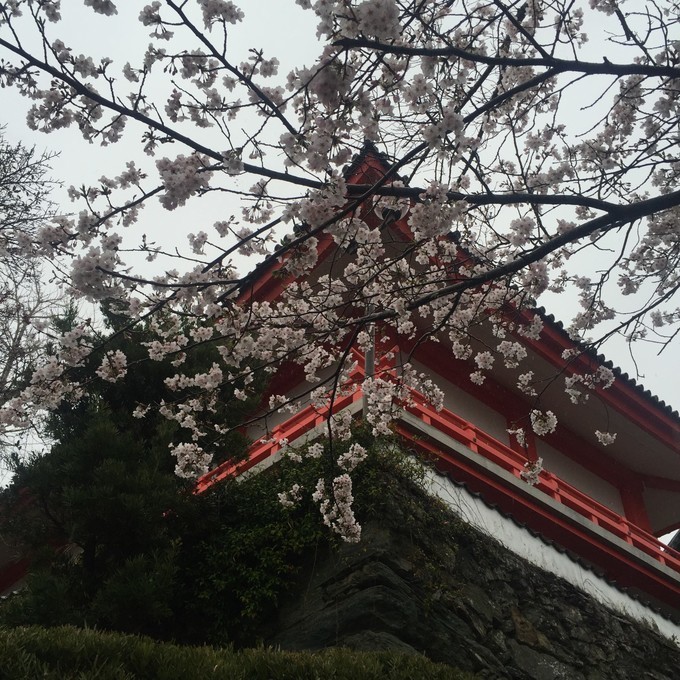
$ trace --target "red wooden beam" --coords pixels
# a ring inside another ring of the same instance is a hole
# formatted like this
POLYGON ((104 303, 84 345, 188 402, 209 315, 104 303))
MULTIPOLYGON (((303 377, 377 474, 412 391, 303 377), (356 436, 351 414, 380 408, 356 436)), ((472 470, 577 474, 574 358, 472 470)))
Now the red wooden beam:
MULTIPOLYGON (((607 571, 609 575, 628 587, 638 587, 663 601, 680 608, 680 584, 670 580, 658 571, 588 531, 583 525, 555 512, 518 484, 512 484, 488 471, 481 463, 481 458, 491 461, 517 478, 521 477, 527 457, 500 442, 457 415, 444 409, 440 412, 434 411, 416 391, 412 391, 414 402, 402 405, 405 409, 427 425, 461 443, 472 452, 480 455, 480 466, 471 459, 427 440, 419 429, 400 422, 396 423, 396 431, 409 440, 416 448, 433 456, 439 468, 451 474, 456 481, 465 482, 472 489, 481 493, 487 502, 494 503, 520 521, 607 571)), ((660 563, 680 573, 680 555, 668 549, 642 528, 550 473, 542 470, 537 488, 602 529, 620 538, 660 563)), ((223 479, 241 474, 279 451, 283 437, 292 443, 328 417, 329 413, 309 406, 275 429, 271 438, 254 444, 246 460, 235 464, 227 462, 199 480, 195 492, 201 493, 223 479)), ((361 391, 357 390, 352 394, 339 398, 333 405, 333 412, 338 411, 361 398, 361 391)))

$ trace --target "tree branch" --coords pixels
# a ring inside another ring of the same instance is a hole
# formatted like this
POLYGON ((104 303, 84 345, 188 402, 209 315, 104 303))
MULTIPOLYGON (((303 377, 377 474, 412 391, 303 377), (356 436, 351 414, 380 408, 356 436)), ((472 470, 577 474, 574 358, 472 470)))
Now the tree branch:
POLYGON ((553 57, 516 58, 488 56, 450 46, 439 48, 422 48, 388 44, 364 38, 343 38, 332 43, 344 49, 361 48, 392 54, 408 56, 445 57, 455 57, 475 63, 481 63, 495 66, 516 67, 542 67, 560 72, 574 72, 592 75, 612 75, 618 77, 633 75, 641 75, 654 78, 680 78, 680 68, 676 67, 644 64, 617 64, 603 58, 603 63, 561 59, 553 57))

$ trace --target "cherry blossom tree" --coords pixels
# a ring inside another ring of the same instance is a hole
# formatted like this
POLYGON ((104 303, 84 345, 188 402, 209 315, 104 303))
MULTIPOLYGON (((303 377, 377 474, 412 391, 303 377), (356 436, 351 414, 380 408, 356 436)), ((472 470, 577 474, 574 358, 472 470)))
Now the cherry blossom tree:
MULTIPOLYGON (((193 433, 193 443, 176 450, 180 471, 207 468, 194 411, 208 408, 219 385, 246 378, 237 394, 247 397, 250 376, 290 360, 302 364, 314 399, 337 393, 351 367, 351 347, 368 350, 376 323, 400 336, 445 338, 457 358, 473 360, 472 380, 481 384, 496 362, 517 371, 519 388, 536 400, 530 422, 543 433, 556 426, 527 370, 521 337, 539 338, 542 320, 530 313, 521 323, 508 310, 532 309, 542 294, 568 292, 581 303, 569 327, 574 337, 593 347, 613 333, 668 344, 679 331, 679 228, 680 6, 676 0, 516 0, 296 0, 297 11, 315 12, 321 44, 318 60, 279 74, 280 57, 256 42, 242 55, 232 45, 250 4, 219 0, 150 2, 135 17, 151 34, 146 47, 127 50, 125 63, 88 55, 63 40, 60 0, 5 0, 0 3, 0 82, 30 99, 29 127, 51 133, 71 125, 92 145, 131 144, 134 155, 115 175, 89 179, 70 191, 79 215, 59 218, 40 230, 33 247, 58 264, 75 295, 88 300, 117 300, 132 325, 148 319, 159 337, 148 346, 150 359, 176 362, 176 389, 201 387, 205 397, 159 406, 193 433), (157 202, 168 211, 191 209, 193 227, 182 250, 146 239, 144 211, 157 202), (384 154, 385 172, 349 186, 343 169, 368 141, 384 154), (253 286, 267 266, 296 277, 278 299, 266 301, 253 294, 253 286), (208 342, 219 346, 221 360, 207 373, 184 375, 181 362, 189 351, 208 342), (337 248, 332 264, 310 278, 322 245, 331 238, 337 248), (209 223, 201 223, 201 215, 226 197, 238 208, 209 223), (481 323, 493 327, 497 342, 481 349, 474 341, 481 323), (399 241, 390 225, 406 220, 412 238, 399 241)), ((62 352, 34 378, 34 386, 3 414, 8 423, 30 404, 54 403, 81 392, 67 374, 89 351, 76 332, 64 339, 62 352)), ((367 418, 379 433, 387 427, 386 404, 403 385, 416 385, 436 401, 442 396, 406 364, 400 386, 376 374, 366 379, 367 418)), ((614 377, 605 373, 571 376, 565 388, 574 400, 592 385, 607 385, 614 377)), ((129 8, 109 0, 83 0, 87 10, 129 23, 129 8)), ((100 378, 114 381, 128 370, 125 355, 104 354, 100 378)), ((348 422, 329 423, 337 437, 349 436, 348 422)), ((286 398, 272 395, 270 409, 285 407, 286 398)))
MULTIPOLYGON (((37 232, 54 212, 49 197, 51 183, 47 177, 51 155, 6 142, 0 128, 0 270, 0 405, 5 404, 18 396, 45 355, 46 337, 40 332, 47 324, 56 307, 55 293, 49 291, 43 283, 39 260, 34 255, 34 245, 37 232)), ((10 427, 1 433, 0 444, 4 452, 23 434, 23 428, 10 427)))

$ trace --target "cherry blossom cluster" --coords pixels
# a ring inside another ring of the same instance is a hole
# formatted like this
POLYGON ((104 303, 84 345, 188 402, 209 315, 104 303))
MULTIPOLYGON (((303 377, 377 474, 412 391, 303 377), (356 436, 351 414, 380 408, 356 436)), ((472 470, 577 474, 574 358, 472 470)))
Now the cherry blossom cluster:
POLYGON ((359 464, 365 460, 368 454, 362 445, 355 443, 351 444, 348 450, 337 459, 337 466, 348 473, 351 473, 359 464))
POLYGON ((534 461, 529 461, 525 463, 524 468, 520 473, 521 478, 529 485, 534 486, 538 484, 540 480, 540 473, 544 470, 543 463, 543 459, 539 457, 534 461))
POLYGON ((88 328, 83 324, 74 327, 59 338, 59 346, 58 357, 61 362, 68 366, 80 366, 92 351, 92 344, 88 336, 88 328))
POLYGON ((165 191, 161 199, 162 205, 170 211, 185 204, 188 198, 207 187, 210 179, 210 173, 205 171, 206 160, 197 155, 186 156, 182 154, 172 160, 165 158, 161 159, 156 162, 157 169, 164 186, 165 191))
POLYGON ((381 40, 398 37, 400 32, 399 11, 395 0, 365 0, 356 7, 355 14, 358 31, 364 35, 374 37, 381 40))
POLYGON ((526 432, 524 428, 511 428, 507 430, 507 431, 511 437, 514 437, 521 447, 526 447, 526 432))
POLYGON ((219 22, 234 24, 241 21, 244 16, 243 12, 231 2, 227 0, 199 0, 199 4, 203 13, 204 26, 209 29, 214 23, 219 22))
POLYGON ((178 476, 187 479, 194 479, 208 472, 210 468, 210 464, 212 460, 212 456, 204 451, 200 446, 195 443, 181 443, 174 445, 170 445, 170 449, 171 453, 177 460, 175 471, 178 476))
POLYGON ((108 16, 112 15, 117 14, 117 10, 114 3, 110 0, 84 0, 84 5, 92 8, 96 12, 108 16))
POLYGON ((608 446, 614 443, 616 439, 616 433, 602 432, 596 429, 595 434, 597 439, 600 444, 604 446, 608 446))
POLYGON ((553 412, 549 410, 544 412, 537 409, 533 409, 530 414, 530 419, 532 428, 535 434, 539 436, 544 436, 555 431, 557 426, 557 418, 553 412))
POLYGON ((278 494, 278 498, 281 505, 285 507, 293 507, 302 499, 301 493, 304 489, 298 484, 294 484, 289 490, 278 494))
MULTIPOLYGON (((361 527, 353 512, 352 480, 350 475, 368 456, 366 449, 355 441, 342 453, 337 457, 336 464, 343 472, 330 482, 331 493, 327 493, 327 483, 323 478, 319 478, 311 498, 318 505, 324 524, 348 542, 359 542, 361 534, 361 527)), ((299 448, 291 447, 285 438, 277 442, 283 455, 295 463, 301 463, 306 459, 319 459, 326 449, 321 441, 299 448)), ((284 507, 291 508, 297 505, 302 501, 304 489, 300 484, 293 484, 291 488, 278 494, 279 503, 284 507)), ((347 428, 351 428, 351 418, 348 411, 344 411, 347 417, 341 418, 347 428)), ((334 437, 340 439, 337 430, 334 437)))
POLYGON ((124 353, 119 350, 108 351, 104 357, 100 366, 96 371, 97 375, 104 380, 110 382, 116 382, 125 376, 127 372, 127 358, 124 353))
POLYGON ((361 539, 361 526, 358 522, 352 509, 353 498, 352 491, 352 478, 346 473, 333 478, 331 496, 329 497, 324 480, 319 479, 312 497, 315 502, 319 503, 319 508, 325 525, 340 536, 345 542, 356 543, 361 539))

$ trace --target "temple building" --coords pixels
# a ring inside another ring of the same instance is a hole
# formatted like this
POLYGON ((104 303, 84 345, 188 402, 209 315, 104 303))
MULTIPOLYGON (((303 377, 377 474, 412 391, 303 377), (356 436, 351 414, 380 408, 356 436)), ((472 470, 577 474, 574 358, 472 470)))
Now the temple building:
MULTIPOLYGON (((431 378, 444 393, 444 408, 437 410, 415 389, 404 403, 395 407, 393 429, 433 464, 429 477, 431 490, 468 521, 532 563, 565 579, 610 607, 639 619, 650 621, 670 638, 680 633, 674 621, 680 613, 680 554, 658 538, 680 527, 680 415, 600 356, 579 346, 548 311, 537 309, 544 325, 538 337, 520 339, 527 352, 526 364, 546 386, 540 402, 558 417, 555 430, 538 437, 527 427, 523 446, 511 433, 532 409, 532 401, 518 389, 516 375, 498 364, 480 386, 469 379, 475 363, 455 358, 445 342, 430 338, 416 344, 389 333, 377 323, 374 361, 353 350, 354 370, 347 378, 358 387, 339 394, 326 409, 310 404, 302 368, 285 364, 274 379, 276 392, 298 397, 295 415, 274 414, 248 430, 253 443, 248 459, 237 464, 226 462, 198 480, 201 491, 225 478, 275 463, 283 445, 303 444, 325 435, 328 414, 346 412, 361 419, 364 401, 360 385, 364 375, 396 376, 403 359, 431 378), (595 374, 600 371, 611 376, 610 385, 592 384, 588 401, 574 405, 556 375, 595 374), (594 434, 604 421, 616 437, 605 446, 594 434)), ((369 185, 383 176, 388 167, 383 157, 369 147, 353 164, 347 176, 348 184, 369 185)), ((250 293, 258 301, 276 301, 293 279, 281 275, 281 261, 263 268, 250 293)), ((318 270, 323 272, 335 251, 332 242, 320 239, 318 270)), ((409 238, 407 215, 399 215, 389 227, 405 243, 409 238)), ((491 329, 479 330, 480 345, 492 342, 491 329)), ((378 219, 366 213, 362 219, 378 219)))

